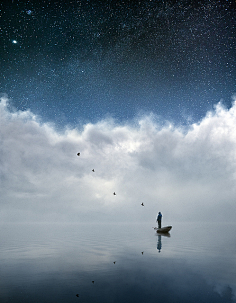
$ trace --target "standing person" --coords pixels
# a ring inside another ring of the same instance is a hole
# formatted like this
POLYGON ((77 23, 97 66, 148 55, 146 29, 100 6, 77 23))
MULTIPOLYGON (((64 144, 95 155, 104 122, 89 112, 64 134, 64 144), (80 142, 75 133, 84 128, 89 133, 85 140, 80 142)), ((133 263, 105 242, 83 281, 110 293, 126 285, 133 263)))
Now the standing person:
POLYGON ((157 217, 158 227, 159 228, 161 228, 161 224, 162 216, 161 212, 159 212, 157 217))

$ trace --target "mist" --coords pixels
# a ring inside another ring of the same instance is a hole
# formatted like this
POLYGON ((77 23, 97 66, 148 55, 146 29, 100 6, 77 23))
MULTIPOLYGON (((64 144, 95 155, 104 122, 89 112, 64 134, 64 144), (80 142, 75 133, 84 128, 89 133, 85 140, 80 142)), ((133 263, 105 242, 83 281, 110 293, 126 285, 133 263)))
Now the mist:
POLYGON ((216 104, 214 111, 207 112, 204 118, 198 122, 185 127, 176 126, 166 120, 160 124, 151 114, 140 117, 135 120, 120 124, 111 119, 104 119, 94 124, 88 123, 79 128, 66 127, 63 131, 58 131, 54 125, 44 121, 30 110, 20 111, 10 109, 8 97, 2 96, 0 106, 0 199, 1 207, 0 218, 2 222, 35 222, 39 221, 60 222, 131 222, 151 221, 154 225, 157 211, 163 212, 163 224, 170 224, 174 221, 222 221, 227 222, 234 221, 236 208, 235 200, 236 156, 236 106, 235 100, 229 110, 220 103, 216 104))

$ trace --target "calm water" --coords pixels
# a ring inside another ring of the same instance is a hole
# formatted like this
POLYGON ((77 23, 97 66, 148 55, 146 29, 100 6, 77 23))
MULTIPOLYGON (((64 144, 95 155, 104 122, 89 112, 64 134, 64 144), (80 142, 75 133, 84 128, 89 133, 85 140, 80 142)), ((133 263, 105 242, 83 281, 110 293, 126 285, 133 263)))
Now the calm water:
POLYGON ((152 228, 152 224, 80 224, 47 224, 1 224, 0 271, 0 302, 137 302, 223 302, 235 302, 236 286, 236 224, 174 224, 169 237, 156 234, 152 228))

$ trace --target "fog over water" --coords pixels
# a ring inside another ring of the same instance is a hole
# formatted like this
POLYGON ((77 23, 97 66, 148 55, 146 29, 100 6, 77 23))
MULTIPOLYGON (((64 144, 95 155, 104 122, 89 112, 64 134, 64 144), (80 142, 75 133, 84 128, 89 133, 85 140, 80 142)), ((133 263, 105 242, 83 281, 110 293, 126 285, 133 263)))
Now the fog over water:
POLYGON ((152 114, 138 117, 132 121, 122 124, 110 119, 105 119, 95 123, 86 123, 83 127, 58 129, 53 125, 44 121, 30 110, 20 111, 10 107, 8 97, 2 96, 0 106, 0 138, 1 142, 0 159, 0 182, 1 210, 0 217, 2 222, 19 221, 94 222, 99 221, 108 222, 155 221, 156 212, 162 211, 165 222, 169 225, 173 220, 182 221, 209 221, 230 222, 235 220, 236 168, 236 107, 235 100, 229 110, 220 103, 199 122, 182 127, 167 121, 162 121, 152 114))

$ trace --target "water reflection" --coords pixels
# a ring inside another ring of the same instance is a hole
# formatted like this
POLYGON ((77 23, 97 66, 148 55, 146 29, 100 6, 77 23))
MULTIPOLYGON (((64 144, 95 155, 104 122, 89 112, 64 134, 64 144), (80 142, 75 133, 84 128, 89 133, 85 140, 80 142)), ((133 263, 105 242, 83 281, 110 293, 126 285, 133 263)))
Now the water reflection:
POLYGON ((157 249, 159 252, 160 253, 162 246, 161 239, 161 235, 158 235, 157 248, 157 249))
POLYGON ((159 253, 161 252, 162 244, 161 238, 162 236, 165 237, 170 237, 170 233, 156 233, 157 237, 158 235, 157 245, 157 249, 159 253))
MULTIPOLYGON (((221 242, 216 244, 215 238, 209 237, 209 233, 200 233, 196 226, 191 230, 184 228, 170 234, 153 233, 150 227, 145 227, 126 225, 115 226, 111 225, 92 226, 86 225, 75 225, 37 226, 18 226, 6 229, 2 226, 4 233, 0 233, 0 259, 1 263, 0 278, 1 282, 0 303, 23 302, 45 303, 84 302, 89 303, 124 302, 135 303, 144 302, 153 303, 158 301, 168 303, 188 303, 191 295, 191 302, 235 303, 235 296, 236 291, 234 246, 231 236, 227 242, 225 236, 219 237, 221 242), (218 245, 223 243, 222 238, 227 249, 222 252, 216 249, 218 245)), ((221 235, 228 235, 224 231, 221 235)))

